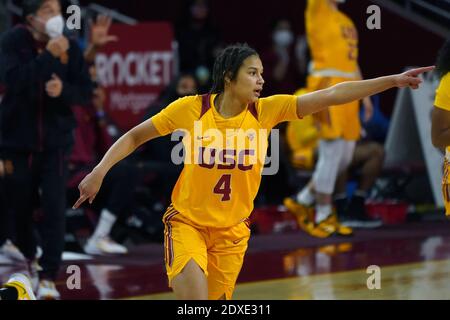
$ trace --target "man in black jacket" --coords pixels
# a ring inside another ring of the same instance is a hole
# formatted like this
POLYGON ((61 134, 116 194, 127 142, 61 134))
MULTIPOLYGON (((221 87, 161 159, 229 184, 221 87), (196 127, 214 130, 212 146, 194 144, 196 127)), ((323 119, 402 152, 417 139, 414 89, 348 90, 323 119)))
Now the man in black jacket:
POLYGON ((17 223, 17 244, 27 259, 33 260, 36 252, 36 246, 33 235, 33 200, 37 194, 43 215, 40 226, 43 254, 39 262, 41 266, 38 298, 59 298, 59 294, 54 285, 61 262, 64 245, 66 200, 65 193, 67 158, 73 143, 72 131, 76 124, 71 109, 74 103, 85 104, 91 98, 92 86, 84 61, 82 53, 75 42, 62 35, 64 21, 61 15, 61 7, 58 0, 23 0, 23 10, 25 25, 19 25, 4 33, 0 45, 0 82, 5 84, 6 91, 0 106, 0 146, 4 162, 8 205, 15 215, 17 223))

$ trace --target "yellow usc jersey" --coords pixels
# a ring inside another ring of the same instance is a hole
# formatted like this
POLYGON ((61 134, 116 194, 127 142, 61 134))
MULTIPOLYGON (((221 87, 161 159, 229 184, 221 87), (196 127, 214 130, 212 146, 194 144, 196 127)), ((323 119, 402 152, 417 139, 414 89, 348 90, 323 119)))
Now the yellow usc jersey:
MULTIPOLYGON (((434 105, 439 108, 449 111, 450 111, 450 72, 443 76, 441 80, 439 85, 436 91, 436 95, 434 105)), ((447 154, 450 155, 450 147, 449 145, 446 149, 447 154)))
POLYGON ((358 57, 358 38, 357 31, 351 19, 343 13, 334 9, 328 4, 328 0, 308 0, 307 7, 305 12, 306 30, 308 42, 310 47, 314 70, 331 69, 335 69, 344 72, 352 73, 357 71, 358 67, 357 61, 358 57))
POLYGON ((200 226, 222 228, 234 226, 246 219, 253 210, 253 203, 259 188, 268 142, 268 135, 271 129, 280 122, 298 119, 297 114, 297 97, 292 95, 276 95, 260 99, 254 104, 249 105, 245 110, 235 117, 225 119, 218 113, 214 104, 216 94, 199 96, 190 96, 178 99, 152 118, 153 124, 161 135, 166 135, 177 130, 183 130, 185 134, 183 141, 185 153, 184 166, 172 193, 172 202, 175 209, 193 223, 200 226))

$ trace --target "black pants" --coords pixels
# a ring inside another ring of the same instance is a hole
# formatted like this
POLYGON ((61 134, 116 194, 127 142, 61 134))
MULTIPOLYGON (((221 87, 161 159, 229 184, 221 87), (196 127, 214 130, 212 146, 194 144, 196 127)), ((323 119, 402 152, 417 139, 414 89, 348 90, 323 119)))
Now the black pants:
POLYGON ((5 161, 10 161, 12 165, 12 171, 5 175, 5 184, 7 205, 15 217, 16 235, 16 243, 27 259, 34 259, 36 251, 36 240, 34 233, 33 211, 36 204, 36 194, 38 198, 38 204, 42 210, 42 218, 38 226, 43 254, 39 262, 43 269, 40 273, 41 279, 55 280, 60 267, 64 247, 66 199, 65 188, 67 173, 67 153, 62 148, 50 151, 25 153, 4 150, 3 155, 5 161))
MULTIPOLYGON (((95 211, 99 212, 104 208, 108 209, 113 214, 117 217, 124 217, 129 214, 132 209, 134 202, 134 193, 138 180, 138 171, 136 167, 124 160, 112 167, 105 177, 100 190, 95 199, 92 206, 95 211)), ((70 178, 76 176, 80 178, 76 180, 77 184, 81 182, 81 178, 85 176, 92 171, 94 165, 90 166, 85 166, 72 169, 69 174, 70 178)), ((71 201, 75 201, 79 195, 78 189, 71 188, 69 197, 71 201)), ((89 205, 87 201, 83 204, 86 206, 89 205)))

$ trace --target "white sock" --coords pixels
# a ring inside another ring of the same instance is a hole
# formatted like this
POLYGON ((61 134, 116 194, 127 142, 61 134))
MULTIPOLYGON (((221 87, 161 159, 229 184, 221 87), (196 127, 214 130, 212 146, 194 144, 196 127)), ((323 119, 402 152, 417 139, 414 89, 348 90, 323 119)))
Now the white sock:
POLYGON ((315 222, 318 223, 319 223, 327 218, 331 214, 332 210, 332 208, 330 204, 326 205, 321 205, 317 204, 316 207, 315 222))
POLYGON ((315 198, 313 192, 311 192, 311 189, 307 186, 301 190, 302 191, 298 193, 296 197, 297 202, 307 206, 311 206, 314 202, 315 198))
POLYGON ((99 238, 103 237, 108 236, 117 218, 115 215, 105 208, 101 211, 100 219, 99 220, 92 238, 99 238))

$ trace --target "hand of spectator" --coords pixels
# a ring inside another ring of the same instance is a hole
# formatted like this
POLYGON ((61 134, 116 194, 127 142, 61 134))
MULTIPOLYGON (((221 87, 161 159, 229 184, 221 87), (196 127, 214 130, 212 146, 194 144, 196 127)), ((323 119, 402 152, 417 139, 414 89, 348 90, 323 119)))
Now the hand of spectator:
POLYGON ((47 44, 46 48, 55 58, 59 57, 69 49, 69 42, 67 38, 63 36, 62 36, 52 39, 51 38, 47 44))
POLYGON ((73 209, 77 209, 84 201, 88 200, 91 205, 93 202, 101 186, 103 179, 103 175, 94 170, 85 177, 80 183, 78 187, 80 194, 79 198, 73 206, 73 209))
POLYGON ((62 92, 63 86, 62 80, 55 74, 52 74, 52 79, 47 82, 45 88, 46 91, 49 96, 55 98, 60 96, 62 92))
POLYGON ((95 23, 91 24, 91 37, 90 41, 94 46, 98 47, 102 47, 108 43, 114 41, 118 41, 118 37, 113 35, 108 35, 109 29, 112 21, 111 17, 103 15, 98 15, 95 23))
POLYGON ((422 83, 422 81, 418 76, 423 73, 431 71, 435 68, 434 66, 431 66, 427 67, 423 67, 409 70, 403 73, 396 75, 395 80, 395 86, 401 88, 405 87, 409 87, 413 89, 418 89, 420 84, 422 83))

